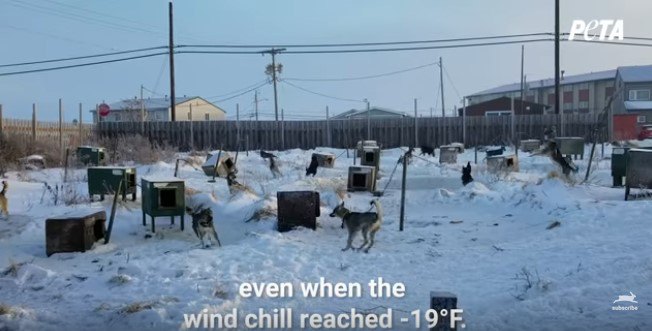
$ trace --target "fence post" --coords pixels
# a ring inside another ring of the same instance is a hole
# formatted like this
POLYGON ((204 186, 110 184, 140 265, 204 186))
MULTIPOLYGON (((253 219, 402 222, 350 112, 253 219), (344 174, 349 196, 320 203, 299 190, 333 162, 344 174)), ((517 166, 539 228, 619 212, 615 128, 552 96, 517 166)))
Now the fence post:
POLYGON ((194 131, 193 127, 194 125, 194 121, 192 107, 192 103, 189 104, 190 123, 190 148, 192 152, 194 149, 194 131))
POLYGON ((284 114, 284 110, 282 107, 281 112, 281 150, 284 150, 285 148, 285 127, 284 114))
POLYGON ((417 111, 417 100, 415 97, 414 102, 414 142, 413 146, 415 147, 418 146, 418 128, 417 124, 418 120, 417 111))
POLYGON ((3 115, 2 104, 0 104, 0 138, 3 134, 3 115))
POLYGON ((37 128, 36 114, 37 108, 36 103, 33 103, 32 116, 32 124, 31 131, 32 147, 33 149, 35 142, 36 144, 36 126, 37 128))
POLYGON ((462 127, 463 125, 462 131, 463 136, 462 143, 466 146, 467 146, 466 135, 466 99, 464 96, 463 100, 462 119, 462 127))
POLYGON ((78 121, 79 129, 78 127, 79 141, 79 146, 82 146, 83 144, 83 108, 82 103, 79 103, 79 117, 78 121))
POLYGON ((327 139, 326 143, 328 147, 333 147, 332 145, 332 141, 330 125, 329 108, 330 107, 326 106, 326 123, 327 139))
POLYGON ((516 118, 515 112, 514 101, 514 97, 511 97, 511 109, 510 128, 510 137, 512 141, 512 143, 515 147, 516 148, 515 126, 515 116, 516 118))

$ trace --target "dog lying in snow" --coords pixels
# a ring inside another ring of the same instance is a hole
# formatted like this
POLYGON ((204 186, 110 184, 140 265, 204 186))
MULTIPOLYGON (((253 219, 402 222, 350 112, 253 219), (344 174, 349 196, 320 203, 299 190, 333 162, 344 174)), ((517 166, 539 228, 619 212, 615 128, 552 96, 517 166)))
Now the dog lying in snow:
POLYGON ((343 226, 346 226, 348 233, 347 246, 341 251, 345 251, 352 248, 352 243, 354 238, 358 232, 361 232, 364 240, 363 244, 355 250, 363 250, 367 254, 374 243, 375 235, 380 229, 382 221, 382 208, 378 200, 374 200, 369 203, 375 206, 376 212, 352 212, 345 207, 343 202, 339 205, 331 212, 330 217, 340 217, 343 222, 343 226))
POLYGON ((463 185, 465 186, 471 182, 473 181, 473 177, 471 175, 471 167, 470 162, 468 162, 466 167, 463 167, 462 170, 462 177, 461 177, 463 185))
POLYGON ((316 174, 318 166, 319 166, 317 158, 314 154, 311 159, 311 162, 308 168, 306 168, 306 176, 311 175, 314 177, 316 174))
POLYGON ((221 244, 217 233, 214 226, 213 217, 211 208, 202 207, 195 209, 187 207, 186 212, 192 216, 192 226, 193 230, 201 242, 203 247, 207 248, 211 246, 215 241, 221 248, 221 244), (206 238, 207 242, 204 242, 206 238))

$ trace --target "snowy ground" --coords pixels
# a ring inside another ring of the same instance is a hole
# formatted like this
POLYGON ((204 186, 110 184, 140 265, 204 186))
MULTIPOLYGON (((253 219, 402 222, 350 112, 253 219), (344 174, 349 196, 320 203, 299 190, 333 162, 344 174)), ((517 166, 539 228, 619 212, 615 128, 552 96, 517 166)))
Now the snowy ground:
MULTIPOLYGON (((405 231, 399 233, 400 187, 400 166, 381 201, 385 214, 383 226, 370 253, 341 252, 347 237, 340 220, 327 216, 338 201, 334 189, 344 185, 348 166, 353 163, 341 150, 319 149, 339 156, 334 169, 319 169, 315 179, 303 176, 312 151, 291 150, 279 153, 283 177, 275 179, 258 153, 240 154, 238 179, 255 190, 257 195, 239 194, 231 198, 224 180, 208 183, 207 176, 187 165, 182 166, 179 175, 188 187, 201 191, 196 197, 212 206, 223 248, 201 249, 187 216, 185 233, 162 217, 153 236, 141 223, 140 199, 119 206, 110 244, 97 243, 91 252, 45 255, 44 222, 47 217, 89 207, 110 210, 110 201, 56 207, 44 192, 42 180, 54 185, 62 176, 62 169, 9 174, 10 219, 0 221, 0 272, 0 322, 0 330, 183 330, 183 313, 198 313, 207 308, 209 312, 224 313, 236 308, 243 312, 255 312, 260 308, 293 308, 295 312, 340 313, 354 309, 372 311, 394 308, 395 320, 416 309, 428 309, 429 291, 447 291, 457 294, 467 330, 652 330, 652 200, 624 201, 624 188, 611 188, 610 160, 600 159, 588 183, 570 184, 548 175, 556 169, 548 158, 520 154, 520 172, 501 177, 487 173, 481 155, 473 170, 474 182, 463 188, 460 178, 462 165, 475 158, 471 149, 459 156, 457 165, 439 165, 436 159, 414 159, 408 170, 405 231), (406 284, 407 294, 404 298, 302 298, 242 298, 237 289, 242 282, 317 282, 321 276, 331 282, 358 282, 364 284, 377 277, 406 284), (312 189, 321 192, 322 208, 317 231, 302 229, 280 234, 275 229, 275 218, 246 222, 257 209, 276 205, 277 190, 312 189), (636 294, 638 311, 612 311, 613 301, 631 291, 636 294), (523 271, 532 275, 531 289, 522 278, 523 271), (545 229, 556 220, 561 226, 545 229)), ((379 187, 383 189, 401 153, 399 149, 383 151, 379 187)), ((160 163, 138 167, 138 176, 173 176, 174 164, 160 163)), ((345 204, 354 211, 368 211, 371 193, 352 193, 345 204)), ((85 197, 87 191, 83 169, 70 176, 79 181, 77 190, 85 197)), ((588 158, 578 163, 582 180, 588 158)), ((408 325, 394 321, 396 330, 411 329, 408 325)))

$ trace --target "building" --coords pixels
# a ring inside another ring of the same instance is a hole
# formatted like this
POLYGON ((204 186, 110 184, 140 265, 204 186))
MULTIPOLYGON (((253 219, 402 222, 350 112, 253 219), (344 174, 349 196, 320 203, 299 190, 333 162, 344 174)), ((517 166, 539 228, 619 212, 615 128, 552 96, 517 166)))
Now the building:
MULTIPOLYGON (((467 116, 493 116, 512 115, 512 99, 506 96, 502 96, 494 99, 482 102, 476 103, 466 107, 465 111, 467 116)), ((542 104, 535 103, 527 101, 521 102, 515 99, 513 106, 514 111, 516 115, 540 115, 545 113, 549 106, 542 104)), ((463 115, 463 109, 458 109, 459 116, 463 115)))
POLYGON ((332 120, 355 119, 365 119, 369 117, 376 119, 401 118, 410 116, 405 113, 392 110, 384 108, 376 107, 372 107, 368 110, 360 110, 352 109, 350 110, 332 117, 331 118, 332 120))
POLYGON ((652 65, 646 66, 635 66, 619 67, 617 71, 615 79, 616 93, 613 106, 613 132, 615 140, 635 139, 643 124, 652 124, 652 65))
MULTIPOLYGON (((98 118, 103 122, 128 122, 141 121, 142 107, 145 111, 145 121, 171 121, 171 115, 170 98, 166 98, 128 99, 109 104, 110 112, 108 116, 98 118)), ((225 120, 226 112, 222 109, 200 97, 176 97, 175 111, 176 111, 175 121, 216 121, 220 121, 225 120), (191 104, 192 106, 192 119, 190 112, 191 104)), ((95 123, 98 122, 97 112, 94 108, 91 112, 95 123)))
MULTIPOLYGON (((564 113, 580 113, 599 112, 603 110, 607 103, 608 98, 613 94, 616 70, 603 71, 562 77, 560 83, 561 97, 560 102, 564 113)), ((524 99, 527 101, 548 106, 547 111, 555 114, 555 82, 553 78, 526 82, 524 90, 524 99)), ((466 97, 469 106, 503 97, 521 99, 521 83, 514 83, 479 92, 466 97)))

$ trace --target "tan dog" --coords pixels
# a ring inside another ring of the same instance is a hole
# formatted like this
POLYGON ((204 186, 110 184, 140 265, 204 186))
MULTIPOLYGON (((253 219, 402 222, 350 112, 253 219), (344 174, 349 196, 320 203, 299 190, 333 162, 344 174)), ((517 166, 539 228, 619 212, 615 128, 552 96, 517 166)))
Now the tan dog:
POLYGON ((6 181, 2 181, 2 189, 0 192, 0 213, 4 214, 7 219, 9 217, 8 208, 8 201, 6 197, 6 193, 8 189, 8 184, 6 181))

